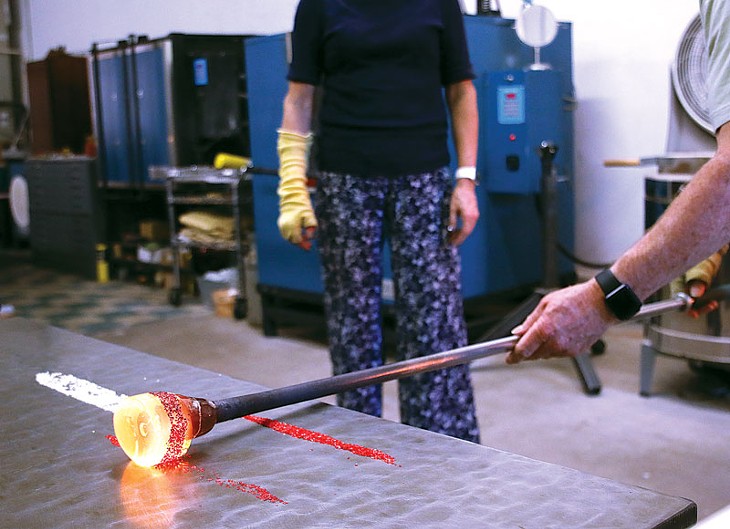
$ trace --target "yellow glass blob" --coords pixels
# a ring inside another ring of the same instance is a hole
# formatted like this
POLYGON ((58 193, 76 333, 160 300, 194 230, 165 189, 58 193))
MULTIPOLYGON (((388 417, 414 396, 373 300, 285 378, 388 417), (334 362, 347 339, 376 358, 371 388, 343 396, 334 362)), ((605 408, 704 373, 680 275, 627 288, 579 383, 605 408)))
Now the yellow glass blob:
POLYGON ((161 464, 174 462, 186 454, 193 438, 208 432, 215 423, 215 408, 208 401, 165 392, 156 392, 135 395, 124 399, 113 415, 114 430, 120 446, 129 458, 139 466, 150 467, 161 464))

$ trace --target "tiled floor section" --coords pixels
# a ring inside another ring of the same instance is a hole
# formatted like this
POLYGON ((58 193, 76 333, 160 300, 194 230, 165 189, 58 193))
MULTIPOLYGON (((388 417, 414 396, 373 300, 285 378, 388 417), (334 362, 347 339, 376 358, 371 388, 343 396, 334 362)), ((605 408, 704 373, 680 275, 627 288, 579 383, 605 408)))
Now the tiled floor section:
POLYGON ((178 317, 211 314, 212 310, 192 297, 184 299, 184 303, 179 308, 169 304, 167 292, 162 289, 140 285, 127 281, 111 281, 103 284, 76 276, 33 266, 21 252, 0 253, 0 303, 14 305, 17 316, 42 320, 56 326, 91 336, 100 333, 144 323, 154 322, 178 317))

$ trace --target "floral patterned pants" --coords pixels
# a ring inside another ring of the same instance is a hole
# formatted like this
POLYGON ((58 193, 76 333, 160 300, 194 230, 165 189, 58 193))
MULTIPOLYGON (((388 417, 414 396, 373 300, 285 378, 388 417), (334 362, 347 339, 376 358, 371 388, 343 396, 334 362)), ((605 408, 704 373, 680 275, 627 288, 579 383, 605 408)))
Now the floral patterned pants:
MULTIPOLYGON (((381 306, 384 238, 389 236, 395 295, 395 311, 397 331, 397 360, 412 359, 466 345, 467 341, 461 294, 460 263, 457 249, 446 241, 449 203, 453 182, 446 168, 434 172, 397 178, 356 176, 331 173, 320 173, 315 197, 318 240, 325 284, 324 300, 333 371, 337 374, 379 366, 383 364, 381 306)), ((468 364, 413 376, 399 381, 400 416, 402 423, 479 443, 479 433, 468 364)), ((382 414, 382 386, 372 386, 338 394, 338 405, 377 416, 382 414)))

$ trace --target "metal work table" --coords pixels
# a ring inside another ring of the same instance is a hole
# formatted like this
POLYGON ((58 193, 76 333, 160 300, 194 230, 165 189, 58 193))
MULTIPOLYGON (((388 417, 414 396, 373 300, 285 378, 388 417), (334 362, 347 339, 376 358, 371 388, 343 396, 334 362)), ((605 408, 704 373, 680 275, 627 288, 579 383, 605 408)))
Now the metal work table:
POLYGON ((86 380, 121 395, 165 390, 213 400, 265 389, 246 382, 85 337, 30 320, 16 318, 0 321, 0 392, 2 415, 0 502, 2 528, 215 528, 304 527, 535 528, 688 528, 697 520, 695 503, 487 447, 480 446, 316 402, 284 407, 261 415, 357 445, 377 449, 395 458, 395 464, 282 434, 245 419, 224 422, 193 443, 183 466, 173 470, 140 469, 105 437, 112 434, 112 413, 37 383, 37 373, 62 373, 86 380), (282 502, 266 501, 250 493, 247 484, 264 488, 282 502))

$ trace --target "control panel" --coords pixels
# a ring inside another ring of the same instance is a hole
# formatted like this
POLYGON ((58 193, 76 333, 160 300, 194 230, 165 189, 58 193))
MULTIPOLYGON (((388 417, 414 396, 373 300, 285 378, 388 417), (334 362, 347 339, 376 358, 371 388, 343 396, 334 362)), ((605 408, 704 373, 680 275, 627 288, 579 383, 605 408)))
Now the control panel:
POLYGON ((562 108, 559 74, 551 70, 534 71, 516 70, 491 72, 485 76, 481 104, 485 111, 486 121, 481 123, 480 154, 479 167, 482 181, 489 192, 523 194, 539 193, 541 189, 541 166, 539 156, 539 146, 545 140, 559 145, 563 139, 562 129, 564 120, 559 114, 562 108))

